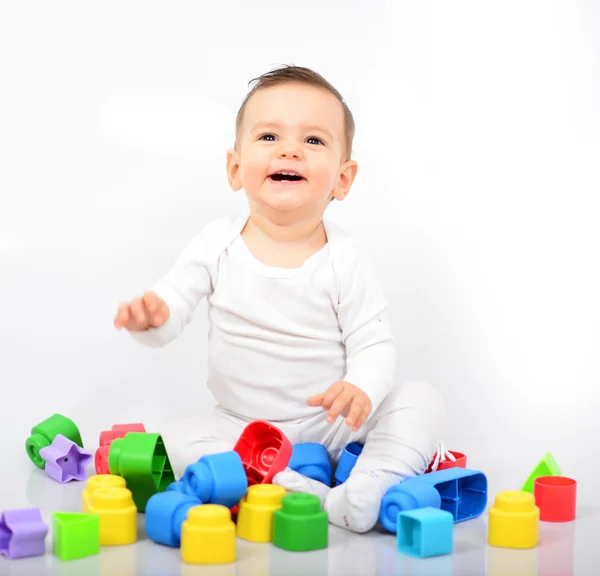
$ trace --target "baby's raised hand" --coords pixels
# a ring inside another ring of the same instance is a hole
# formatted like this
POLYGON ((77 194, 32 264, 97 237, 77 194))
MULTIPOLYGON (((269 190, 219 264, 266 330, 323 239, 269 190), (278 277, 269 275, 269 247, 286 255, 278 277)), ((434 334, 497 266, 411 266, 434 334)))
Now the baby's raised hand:
POLYGON ((328 423, 333 423, 340 414, 346 417, 346 423, 355 431, 361 427, 371 412, 372 406, 370 399, 363 391, 356 386, 346 381, 337 381, 328 388, 325 392, 312 397, 308 398, 307 403, 311 406, 322 406, 324 410, 330 410, 327 417, 328 423))
POLYGON ((129 303, 123 304, 119 307, 117 314, 114 320, 114 324, 117 329, 124 328, 130 331, 142 331, 152 328, 158 328, 168 321, 170 313, 168 305, 155 292, 146 292, 143 297, 136 299, 129 303))

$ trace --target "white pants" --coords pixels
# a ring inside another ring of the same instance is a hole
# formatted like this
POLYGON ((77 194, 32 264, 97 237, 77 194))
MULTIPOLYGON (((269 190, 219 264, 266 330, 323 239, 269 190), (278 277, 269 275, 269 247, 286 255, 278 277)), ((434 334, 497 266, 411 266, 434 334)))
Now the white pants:
MULTIPOLYGON (((392 391, 360 430, 354 432, 345 424, 345 418, 340 417, 330 425, 326 420, 327 412, 323 411, 312 417, 300 420, 273 422, 293 444, 316 442, 326 446, 333 464, 337 463, 344 447, 348 442, 359 441, 364 447, 351 474, 362 472, 374 473, 379 472, 389 473, 402 479, 423 473, 434 456, 445 425, 445 405, 439 392, 428 383, 417 381, 410 381, 392 391)), ((176 477, 180 478, 187 466, 207 454, 231 451, 242 431, 250 421, 218 406, 209 416, 189 418, 173 423, 161 432, 176 477)))

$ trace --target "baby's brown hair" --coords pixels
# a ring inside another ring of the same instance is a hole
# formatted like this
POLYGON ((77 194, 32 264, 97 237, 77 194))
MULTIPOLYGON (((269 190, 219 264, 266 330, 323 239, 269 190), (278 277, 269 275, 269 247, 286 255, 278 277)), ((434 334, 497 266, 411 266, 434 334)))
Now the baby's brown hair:
POLYGON ((334 87, 322 76, 316 72, 308 68, 288 65, 285 65, 268 72, 250 81, 249 86, 253 85, 244 100, 238 112, 236 119, 236 138, 242 125, 244 112, 247 103, 253 94, 262 89, 281 84, 295 82, 320 87, 328 91, 338 99, 342 106, 344 114, 344 125, 345 129, 344 140, 344 144, 346 155, 346 159, 350 159, 352 154, 352 145, 355 132, 355 125, 353 115, 338 90, 334 87))

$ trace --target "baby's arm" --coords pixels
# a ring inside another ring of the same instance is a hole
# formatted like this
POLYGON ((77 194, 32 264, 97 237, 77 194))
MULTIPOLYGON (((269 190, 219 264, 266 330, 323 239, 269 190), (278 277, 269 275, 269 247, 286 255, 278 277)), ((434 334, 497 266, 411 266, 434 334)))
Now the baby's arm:
POLYGON ((203 298, 213 290, 213 278, 217 262, 222 249, 223 229, 224 225, 223 221, 217 221, 205 227, 202 231, 185 249, 163 279, 142 297, 120 307, 114 324, 117 328, 126 327, 134 339, 142 344, 154 347, 163 346, 178 337, 192 318, 193 312, 203 298))
POLYGON ((345 422, 355 430, 361 427, 369 416, 374 413, 392 388, 396 365, 395 343, 388 318, 387 302, 379 285, 366 266, 366 261, 354 244, 345 246, 344 257, 338 270, 339 288, 338 319, 342 332, 342 340, 346 349, 346 373, 343 380, 334 383, 324 392, 308 399, 309 406, 320 406, 329 411, 328 419, 331 423, 341 414, 348 417, 345 422))

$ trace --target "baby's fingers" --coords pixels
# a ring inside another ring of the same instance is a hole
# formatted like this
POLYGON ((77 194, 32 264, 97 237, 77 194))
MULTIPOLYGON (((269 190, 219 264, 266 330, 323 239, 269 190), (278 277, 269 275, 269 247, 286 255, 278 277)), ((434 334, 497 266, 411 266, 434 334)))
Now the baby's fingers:
POLYGON ((145 329, 148 325, 148 314, 143 298, 138 298, 131 303, 131 313, 135 321, 137 329, 145 329))
POLYGON ((322 404, 325 393, 320 393, 307 399, 307 404, 314 407, 319 406, 322 404))
POLYGON ((351 427, 353 431, 358 430, 363 423, 366 418, 363 416, 365 405, 364 399, 359 396, 355 396, 351 404, 346 421, 347 425, 351 427))
POLYGON ((130 320, 129 305, 127 304, 122 304, 119 308, 116 316, 114 321, 115 327, 119 329, 125 327, 130 320))
POLYGON ((343 391, 335 400, 331 406, 327 419, 328 423, 333 423, 337 418, 341 414, 351 401, 351 392, 347 391, 343 391))
POLYGON ((149 316, 150 324, 154 327, 161 327, 168 319, 169 313, 169 309, 166 303, 154 292, 148 292, 143 296, 143 301, 149 316))

